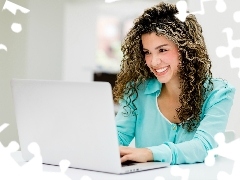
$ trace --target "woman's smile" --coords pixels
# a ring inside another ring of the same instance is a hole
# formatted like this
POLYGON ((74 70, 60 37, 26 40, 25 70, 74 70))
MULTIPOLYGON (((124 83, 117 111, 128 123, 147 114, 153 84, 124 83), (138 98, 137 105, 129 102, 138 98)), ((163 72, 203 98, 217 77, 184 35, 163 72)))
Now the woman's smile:
POLYGON ((155 69, 155 72, 156 76, 160 76, 164 75, 169 71, 167 70, 171 67, 169 66, 165 66, 167 67, 158 68, 160 69, 155 69))

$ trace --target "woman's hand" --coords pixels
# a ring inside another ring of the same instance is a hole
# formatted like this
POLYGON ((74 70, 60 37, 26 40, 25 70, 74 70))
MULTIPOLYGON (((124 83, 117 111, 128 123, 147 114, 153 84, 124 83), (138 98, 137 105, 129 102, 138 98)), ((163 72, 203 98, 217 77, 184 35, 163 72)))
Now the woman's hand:
POLYGON ((120 150, 121 162, 124 162, 128 160, 133 161, 140 162, 144 162, 153 161, 153 155, 151 150, 146 148, 136 148, 120 146, 120 150))

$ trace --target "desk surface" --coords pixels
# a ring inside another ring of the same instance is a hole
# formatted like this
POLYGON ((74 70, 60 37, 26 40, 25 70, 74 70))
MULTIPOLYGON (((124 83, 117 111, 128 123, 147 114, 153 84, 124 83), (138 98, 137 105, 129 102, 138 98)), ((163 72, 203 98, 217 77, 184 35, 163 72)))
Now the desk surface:
MULTIPOLYGON (((93 180, 159 180, 155 177, 161 177, 167 180, 185 180, 181 176, 173 176, 171 172, 172 168, 176 166, 171 166, 159 169, 145 171, 127 174, 122 175, 118 175, 106 173, 90 171, 78 169, 70 168, 67 169, 66 174, 70 179, 75 180, 80 180, 84 176, 89 176, 93 180)), ((210 167, 205 165, 204 163, 190 164, 185 164, 177 166, 182 169, 189 170, 189 176, 186 180, 217 180, 217 176, 220 171, 223 171, 229 174, 231 174, 234 162, 225 158, 221 157, 217 157, 214 165, 210 167)), ((59 166, 43 165, 43 171, 50 172, 60 172, 59 166)), ((22 160, 21 152, 18 151, 12 154, 13 158, 21 165, 25 164, 23 158, 22 160)))

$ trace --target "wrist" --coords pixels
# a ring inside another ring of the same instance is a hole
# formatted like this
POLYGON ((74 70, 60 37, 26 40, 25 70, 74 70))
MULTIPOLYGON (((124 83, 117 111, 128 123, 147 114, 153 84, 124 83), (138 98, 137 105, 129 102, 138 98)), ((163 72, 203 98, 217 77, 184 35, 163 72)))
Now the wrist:
POLYGON ((145 148, 146 152, 147 161, 153 161, 153 154, 151 150, 147 148, 145 148))

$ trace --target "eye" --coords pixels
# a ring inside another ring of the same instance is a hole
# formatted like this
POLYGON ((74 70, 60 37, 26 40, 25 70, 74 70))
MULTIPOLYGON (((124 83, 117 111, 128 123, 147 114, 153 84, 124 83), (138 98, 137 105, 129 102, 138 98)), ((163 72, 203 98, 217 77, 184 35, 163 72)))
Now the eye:
POLYGON ((143 51, 144 56, 145 55, 149 55, 151 53, 148 51, 143 51))
POLYGON ((163 48, 159 49, 159 52, 164 52, 168 50, 164 49, 161 49, 163 48))

